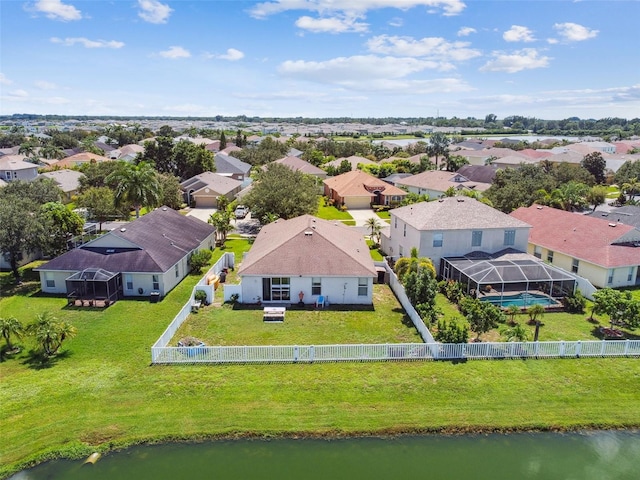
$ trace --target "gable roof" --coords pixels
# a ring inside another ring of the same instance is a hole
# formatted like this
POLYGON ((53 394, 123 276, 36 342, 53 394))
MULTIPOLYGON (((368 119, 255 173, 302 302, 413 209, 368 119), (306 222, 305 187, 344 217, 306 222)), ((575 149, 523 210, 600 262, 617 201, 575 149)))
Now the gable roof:
POLYGON ((458 188, 465 188, 478 191, 484 191, 490 187, 491 183, 475 182, 471 181, 463 175, 458 172, 452 172, 437 170, 430 170, 408 177, 397 182, 398 185, 431 190, 435 191, 444 192, 451 187, 458 188))
POLYGON ((88 152, 83 152, 67 157, 59 161, 54 164, 55 166, 64 167, 72 167, 76 165, 85 163, 94 162, 98 162, 112 161, 112 159, 102 156, 98 155, 88 152))
POLYGON ((204 172, 184 181, 180 184, 181 188, 185 191, 193 190, 193 193, 196 194, 202 190, 208 188, 221 195, 225 195, 241 186, 242 182, 226 176, 211 172, 204 172))
POLYGON ((347 160, 351 165, 351 170, 356 170, 359 163, 360 164, 373 164, 377 163, 365 158, 357 155, 353 155, 349 157, 339 158, 335 160, 328 162, 324 164, 325 167, 330 166, 337 168, 341 165, 342 161, 347 160))
POLYGON ((84 177, 83 173, 77 171, 66 169, 56 170, 42 173, 41 176, 52 179, 56 182, 65 193, 72 192, 78 189, 80 178, 84 177))
POLYGON ((407 192, 387 183, 383 180, 375 177, 359 170, 352 170, 352 171, 324 180, 324 184, 338 193, 341 197, 360 196, 371 196, 375 190, 382 192, 386 196, 394 195, 395 196, 406 196, 407 192))
POLYGON ((486 229, 523 228, 530 227, 527 223, 510 216, 472 198, 464 196, 460 197, 447 197, 435 201, 421 202, 391 210, 390 214, 405 222, 420 231, 486 229))
POLYGON ((497 168, 489 165, 465 165, 456 171, 458 173, 472 181, 490 184, 492 184, 496 174, 497 168))
POLYGON ((376 270, 363 236, 360 232, 339 222, 333 222, 317 218, 310 215, 305 215, 288 220, 278 220, 263 227, 257 237, 252 247, 242 262, 238 271, 239 275, 280 275, 372 277, 376 275, 376 270))
POLYGON ((633 226, 616 223, 611 221, 573 213, 535 204, 529 207, 520 207, 509 215, 513 217, 529 223, 532 227, 529 238, 530 243, 608 268, 636 265, 640 264, 640 248, 631 246, 620 245, 615 243, 633 242, 634 237, 640 245, 640 233, 633 226))
POLYGON ((161 207, 127 224, 119 230, 114 230, 99 238, 80 247, 65 253, 38 268, 38 270, 80 271, 89 268, 101 268, 113 272, 166 272, 187 254, 196 248, 215 231, 214 227, 195 218, 182 215, 178 212, 167 207, 161 207))
POLYGON ((636 206, 626 205, 628 206, 619 207, 609 211, 601 211, 597 210, 594 212, 589 212, 588 215, 597 218, 605 219, 609 222, 615 222, 633 226, 640 231, 640 206, 636 206))
POLYGON ((246 174, 251 170, 251 165, 240 160, 232 156, 226 154, 221 151, 216 153, 214 157, 215 165, 217 173, 222 174, 246 174))
POLYGON ((294 156, 288 156, 275 161, 274 163, 278 163, 284 165, 288 167, 294 171, 299 171, 302 173, 318 176, 326 176, 326 172, 310 163, 298 157, 294 156))
POLYGON ((0 156, 0 170, 17 171, 35 169, 37 170, 38 166, 36 164, 24 161, 25 156, 19 155, 6 155, 4 156, 0 156))

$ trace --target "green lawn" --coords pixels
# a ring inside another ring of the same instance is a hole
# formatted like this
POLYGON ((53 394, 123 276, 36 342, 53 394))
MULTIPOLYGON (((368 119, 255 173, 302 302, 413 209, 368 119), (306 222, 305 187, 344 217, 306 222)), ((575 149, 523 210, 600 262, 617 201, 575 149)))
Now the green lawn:
POLYGON ((384 220, 390 221, 390 213, 387 209, 386 211, 380 211, 376 212, 376 215, 380 218, 384 220))
MULTIPOLYGON (((33 462, 60 455, 81 458, 97 450, 103 451, 137 442, 215 438, 219 437, 321 434, 326 435, 416 433, 432 431, 457 431, 568 428, 607 428, 640 427, 640 361, 636 359, 610 359, 438 362, 336 363, 311 364, 150 366, 150 348, 188 298, 199 276, 189 276, 158 304, 131 300, 117 302, 106 310, 69 308, 64 298, 43 296, 25 287, 9 297, 5 288, 0 303, 3 317, 13 315, 26 322, 46 310, 78 327, 78 336, 66 342, 60 355, 43 365, 29 352, 34 346, 28 338, 20 341, 23 351, 0 361, 0 478, 33 462)), ((236 239, 228 241, 227 250, 240 255, 247 243, 236 239)), ((390 337, 396 327, 399 339, 412 331, 408 326, 385 326, 390 337)), ((543 331, 553 330, 554 316, 545 316, 543 331)), ((346 327, 356 320, 344 311, 345 320, 336 320, 346 327)))
POLYGON ((288 308, 284 323, 275 323, 263 322, 263 308, 238 306, 237 310, 227 306, 221 308, 207 307, 190 316, 175 336, 171 344, 176 345, 178 340, 185 336, 194 336, 209 345, 312 345, 378 343, 408 343, 423 342, 389 287, 385 285, 374 285, 374 309, 347 310, 333 306, 321 310, 310 308, 302 309, 288 308))
POLYGON ((317 217, 322 219, 329 220, 338 220, 342 221, 349 220, 353 220, 353 218, 348 211, 343 211, 339 209, 334 206, 325 206, 323 197, 320 197, 319 200, 317 217))
POLYGON ((365 241, 369 247, 371 256, 374 261, 382 261, 384 257, 382 253, 379 248, 375 248, 375 244, 372 240, 366 239, 365 241))

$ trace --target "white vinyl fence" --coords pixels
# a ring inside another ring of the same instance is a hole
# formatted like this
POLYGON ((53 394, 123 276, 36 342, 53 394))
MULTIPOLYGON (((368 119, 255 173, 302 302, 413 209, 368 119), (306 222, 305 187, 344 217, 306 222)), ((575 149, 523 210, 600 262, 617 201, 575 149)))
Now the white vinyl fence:
POLYGON ((214 274, 219 275, 224 268, 230 268, 234 266, 235 257, 233 253, 227 252, 207 271, 192 291, 189 299, 186 303, 174 318, 167 328, 152 347, 152 351, 156 348, 165 348, 183 323, 191 312, 194 301, 195 291, 202 290, 207 292, 208 301, 213 302, 214 285, 207 285, 206 279, 208 275, 214 274))
POLYGON ((613 357, 640 357, 640 340, 622 340, 618 341, 602 340, 604 341, 491 343, 449 344, 434 343, 430 344, 323 345, 313 346, 246 346, 152 347, 152 364, 204 363, 216 364, 229 363, 310 363, 314 362, 428 360, 532 359, 560 358, 613 357))

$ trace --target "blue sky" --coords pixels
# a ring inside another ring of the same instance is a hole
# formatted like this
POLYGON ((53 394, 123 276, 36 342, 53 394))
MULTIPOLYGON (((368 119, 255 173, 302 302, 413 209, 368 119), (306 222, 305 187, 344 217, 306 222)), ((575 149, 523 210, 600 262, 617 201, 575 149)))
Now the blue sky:
POLYGON ((542 119, 622 117, 640 117, 640 77, 638 37, 640 1, 369 0, 178 1, 174 0, 1 0, 0 5, 0 114, 25 113, 81 115, 151 115, 196 116, 231 115, 301 117, 455 116, 484 118, 486 114, 535 116, 542 119))

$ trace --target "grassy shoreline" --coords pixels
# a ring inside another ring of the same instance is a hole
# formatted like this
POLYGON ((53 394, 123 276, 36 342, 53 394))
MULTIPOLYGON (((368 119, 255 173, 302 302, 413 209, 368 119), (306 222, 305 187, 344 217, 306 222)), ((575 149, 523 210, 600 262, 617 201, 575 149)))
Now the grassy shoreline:
MULTIPOLYGON (((22 340, 23 352, 0 361, 0 423, 4 438, 0 445, 0 478, 46 460, 59 457, 82 458, 93 452, 122 449, 134 444, 242 438, 375 436, 435 433, 461 433, 640 428, 640 360, 631 358, 519 360, 451 362, 324 363, 320 364, 150 366, 150 347, 183 304, 199 277, 189 276, 160 303, 121 301, 105 310, 68 308, 64 298, 43 296, 24 290, 0 300, 3 315, 14 315, 27 322, 44 309, 78 327, 78 336, 64 344, 62 354, 45 365, 34 361, 29 340, 22 340)), ((229 250, 236 251, 234 241, 230 241, 229 250)))

